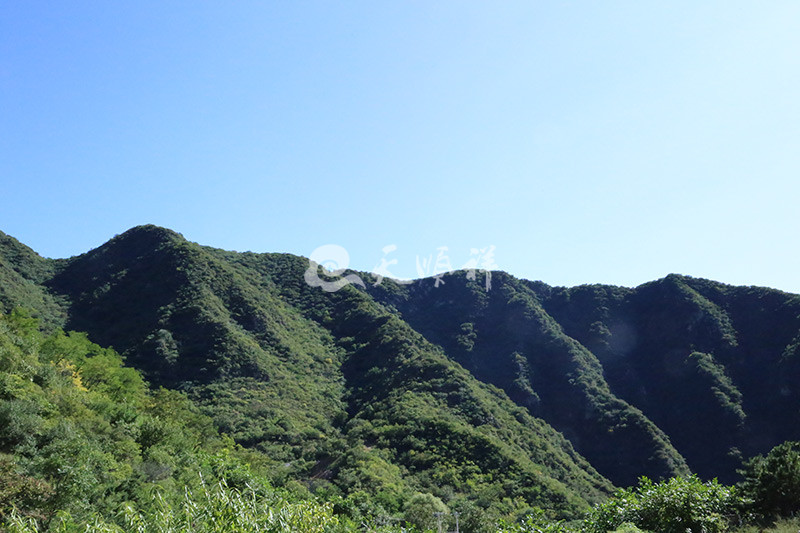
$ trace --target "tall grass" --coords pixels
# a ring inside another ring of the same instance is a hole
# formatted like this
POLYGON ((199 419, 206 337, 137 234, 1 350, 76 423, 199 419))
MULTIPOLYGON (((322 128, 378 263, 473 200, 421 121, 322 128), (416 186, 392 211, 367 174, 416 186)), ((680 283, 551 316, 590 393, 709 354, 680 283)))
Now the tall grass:
POLYGON ((59 513, 46 525, 13 511, 6 525, 8 533, 70 533, 85 532, 108 533, 184 533, 190 531, 196 533, 287 533, 291 532, 322 533, 332 530, 338 523, 338 518, 334 516, 332 504, 309 501, 290 501, 275 492, 262 491, 250 488, 240 491, 230 487, 223 481, 210 486, 202 483, 200 489, 192 491, 187 489, 182 499, 174 503, 168 502, 158 490, 154 492, 150 501, 138 507, 132 503, 125 504, 117 517, 112 522, 96 515, 87 520, 76 520, 67 513, 59 513))

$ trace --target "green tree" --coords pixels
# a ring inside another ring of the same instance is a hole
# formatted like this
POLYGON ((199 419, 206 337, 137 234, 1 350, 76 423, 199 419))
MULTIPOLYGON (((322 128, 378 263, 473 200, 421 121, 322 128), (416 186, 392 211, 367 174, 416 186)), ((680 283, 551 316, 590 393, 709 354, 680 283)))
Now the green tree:
POLYGON ((741 501, 734 488, 722 485, 715 480, 703 483, 696 475, 684 478, 677 477, 656 483, 645 477, 640 478, 639 484, 633 488, 619 490, 614 496, 607 501, 595 507, 585 521, 583 529, 584 533, 603 533, 615 530, 628 523, 642 529, 664 533, 710 533, 727 531, 729 519, 736 515, 741 501))
POLYGON ((775 447, 765 456, 756 456, 745 463, 745 468, 740 472, 744 475, 744 480, 741 485, 744 494, 752 500, 752 506, 755 512, 768 519, 779 517, 786 517, 800 511, 800 442, 788 441, 775 447))
POLYGON ((437 525, 437 513, 443 513, 450 514, 447 506, 437 497, 429 493, 416 493, 406 504, 404 517, 407 522, 422 530, 436 529, 437 525))

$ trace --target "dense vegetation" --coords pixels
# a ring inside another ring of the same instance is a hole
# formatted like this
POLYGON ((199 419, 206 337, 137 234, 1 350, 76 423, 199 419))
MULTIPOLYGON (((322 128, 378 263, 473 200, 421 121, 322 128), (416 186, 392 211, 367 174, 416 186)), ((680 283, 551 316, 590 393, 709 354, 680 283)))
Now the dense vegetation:
POLYGON ((483 381, 499 386, 514 400, 561 431, 598 471, 619 485, 631 485, 641 475, 659 478, 695 472, 704 477, 734 482, 742 457, 763 453, 784 440, 800 440, 800 297, 765 288, 737 287, 676 275, 632 289, 596 285, 557 289, 538 282, 521 281, 504 273, 495 273, 489 293, 460 272, 444 277, 445 284, 436 288, 428 279, 400 287, 385 283, 370 290, 377 299, 396 308, 408 323, 483 381))
POLYGON ((509 531, 634 527, 667 531, 666 519, 640 520, 646 509, 668 509, 671 494, 693 494, 713 516, 697 518, 697 528, 721 531, 738 520, 766 520, 797 511, 774 495, 791 487, 798 450, 785 442, 800 438, 797 380, 800 360, 800 297, 767 289, 734 287, 675 275, 634 289, 600 286, 557 288, 495 272, 490 291, 462 271, 405 286, 359 273, 366 284, 328 293, 304 283, 308 260, 285 254, 233 253, 197 245, 168 230, 146 225, 129 231, 90 253, 65 260, 47 260, 0 232, 0 304, 5 312, 0 333, 0 511, 19 532, 38 524, 68 531, 91 522, 107 530, 181 530, 189 520, 197 530, 222 531, 214 521, 221 515, 269 530, 314 530, 298 524, 307 518, 327 530, 354 530, 361 523, 392 528, 406 521, 423 528, 436 526, 434 511, 458 516, 461 531, 496 531, 501 520, 509 531), (748 457, 739 489, 700 480, 718 477, 730 485, 748 457), (604 518, 603 509, 624 520, 604 518), (629 492, 615 493, 611 481, 629 492))
MULTIPOLYGON (((14 514, 25 521, 84 523, 115 515, 124 505, 132 511, 143 504, 149 510, 154 498, 165 505, 177 503, 183 495, 206 489, 207 484, 228 483, 232 488, 257 487, 263 492, 270 488, 266 480, 254 475, 244 461, 251 456, 216 431, 211 420, 200 412, 184 394, 164 389, 150 390, 137 371, 124 365, 118 354, 89 342, 83 334, 56 332, 45 337, 39 332, 37 322, 20 312, 0 316, 0 518, 14 514)), ((211 496, 219 497, 219 491, 210 491, 211 496)))

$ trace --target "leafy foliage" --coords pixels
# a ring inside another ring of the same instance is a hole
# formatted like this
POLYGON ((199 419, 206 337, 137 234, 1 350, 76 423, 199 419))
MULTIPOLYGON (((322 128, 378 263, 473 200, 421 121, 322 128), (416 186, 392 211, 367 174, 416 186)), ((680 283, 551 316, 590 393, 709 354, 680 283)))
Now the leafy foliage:
POLYGON ((307 501, 289 501, 276 492, 248 487, 242 491, 229 487, 223 480, 210 487, 201 480, 198 489, 187 490, 182 499, 173 504, 158 491, 154 491, 150 500, 139 506, 129 503, 124 505, 115 520, 111 521, 101 515, 94 515, 86 519, 76 519, 68 512, 60 512, 45 529, 34 520, 13 512, 7 522, 9 533, 37 533, 44 530, 56 533, 74 533, 87 531, 109 533, 147 533, 157 531, 165 533, 181 533, 189 531, 200 533, 283 533, 296 532, 321 533, 332 530, 340 522, 332 513, 332 504, 307 501))
POLYGON ((636 487, 620 490, 606 502, 597 506, 586 520, 583 533, 602 533, 615 530, 627 522, 642 529, 667 533, 708 533, 724 531, 728 529, 730 519, 736 516, 743 502, 734 489, 720 484, 715 480, 704 483, 695 476, 684 478, 672 478, 657 484, 644 476, 636 487))
POLYGON ((435 529, 441 520, 441 516, 450 513, 447 507, 439 498, 428 493, 417 493, 409 499, 405 507, 404 518, 407 523, 422 530, 430 530, 435 529))
POLYGON ((777 446, 764 456, 759 455, 746 462, 743 470, 744 480, 741 485, 743 490, 752 500, 752 509, 763 517, 768 518, 794 516, 800 509, 800 442, 786 442, 777 446))
POLYGON ((138 372, 123 365, 122 359, 114 352, 91 343, 83 334, 56 332, 46 337, 39 333, 36 322, 20 311, 0 316, 0 457, 0 517, 17 507, 28 516, 49 519, 57 511, 69 512, 80 518, 92 512, 110 512, 123 499, 137 500, 152 483, 175 488, 184 485, 186 476, 199 468, 214 476, 210 453, 223 449, 224 443, 211 424, 182 393, 163 390, 150 392, 138 372), (206 452, 196 450, 202 445, 206 452))

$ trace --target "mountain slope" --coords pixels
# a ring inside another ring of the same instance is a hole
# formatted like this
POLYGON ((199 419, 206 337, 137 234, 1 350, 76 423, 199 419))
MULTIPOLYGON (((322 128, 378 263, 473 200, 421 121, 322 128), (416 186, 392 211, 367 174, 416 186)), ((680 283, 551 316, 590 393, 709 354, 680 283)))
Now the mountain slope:
POLYGON ((631 290, 598 286, 588 286, 565 289, 539 288, 544 308, 564 327, 565 332, 587 346, 600 360, 611 389, 622 398, 639 408, 669 435, 692 469, 702 475, 731 481, 741 456, 763 453, 777 443, 800 436, 800 411, 797 379, 800 374, 795 349, 800 327, 800 297, 765 288, 728 286, 710 281, 673 275, 631 290))
POLYGON ((616 483, 626 485, 634 483, 639 476, 666 477, 689 473, 684 460, 671 445, 667 436, 638 410, 614 395, 604 379, 600 363, 590 351, 564 333, 560 325, 542 309, 535 293, 523 282, 504 273, 495 273, 490 292, 460 271, 443 277, 444 284, 437 288, 432 280, 425 280, 389 293, 376 289, 376 296, 395 306, 412 326, 445 349, 447 353, 480 379, 501 387, 518 403, 527 407, 531 414, 541 417, 567 436, 581 453, 603 474, 616 483))
POLYGON ((52 294, 43 287, 42 283, 53 275, 57 262, 43 258, 22 243, 0 231, 0 311, 8 312, 17 306, 23 306, 28 309, 49 328, 64 324, 66 314, 61 302, 52 294))
POLYGON ((30 308, 48 324, 87 332, 94 343, 115 348, 154 385, 185 391, 222 431, 260 454, 277 482, 299 479, 312 490, 375 495, 384 511, 396 514, 414 491, 431 492, 456 508, 473 504, 503 515, 528 505, 542 505, 572 517, 612 489, 609 481, 626 486, 642 474, 657 478, 693 472, 730 481, 742 457, 765 452, 783 440, 800 438, 800 297, 764 288, 736 287, 675 275, 633 289, 598 285, 562 288, 494 272, 491 291, 462 272, 447 274, 437 286, 431 278, 404 285, 358 273, 367 287, 348 286, 330 294, 303 281, 309 260, 286 254, 239 254, 198 245, 165 228, 141 225, 96 249, 68 260, 47 260, 8 236, 0 233, 0 302, 6 310, 18 305, 30 308))
POLYGON ((504 273, 493 273, 492 291, 469 279, 463 271, 443 277, 438 288, 433 280, 421 280, 405 287, 384 283, 370 290, 376 298, 396 308, 407 321, 479 378, 503 388, 511 398, 564 433, 584 456, 603 474, 616 483, 629 486, 641 474, 656 477, 685 473, 687 466, 704 477, 733 481, 742 458, 764 452, 782 441, 800 437, 800 353, 800 297, 771 289, 733 286, 675 275, 633 289, 599 285, 564 288, 514 278, 504 273))
POLYGON ((48 282, 46 287, 71 301, 69 328, 87 331, 94 342, 115 347, 154 384, 186 390, 224 430, 242 444, 268 453, 276 476, 305 478, 309 484, 383 493, 386 510, 398 511, 403 494, 414 488, 447 498, 481 500, 481 505, 509 513, 521 503, 546 505, 566 516, 574 516, 612 488, 561 436, 546 424, 528 415, 500 392, 481 383, 391 312, 366 294, 349 287, 336 293, 325 293, 303 283, 307 260, 285 255, 235 254, 191 244, 174 232, 154 227, 134 228, 97 249, 73 259, 48 282))

